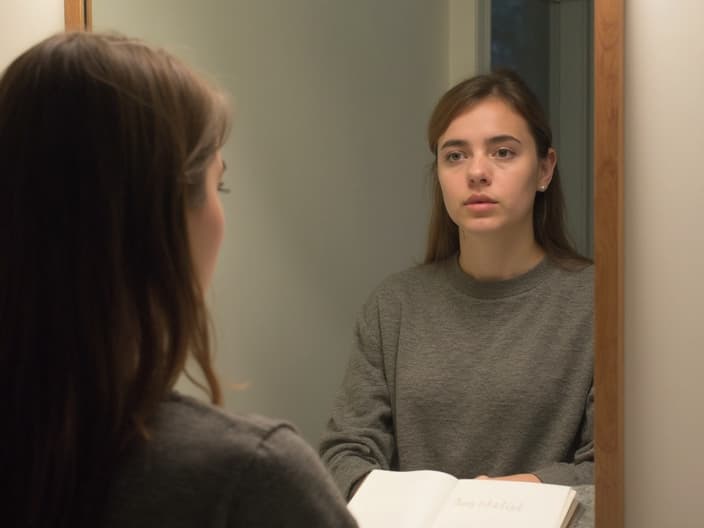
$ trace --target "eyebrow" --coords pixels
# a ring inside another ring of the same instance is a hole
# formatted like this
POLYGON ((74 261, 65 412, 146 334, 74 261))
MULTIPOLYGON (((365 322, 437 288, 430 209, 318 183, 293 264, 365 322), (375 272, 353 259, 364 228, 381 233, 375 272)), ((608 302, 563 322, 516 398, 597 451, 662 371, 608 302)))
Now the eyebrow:
MULTIPOLYGON (((521 144, 521 141, 515 137, 507 134, 503 134, 505 135, 500 135, 491 137, 485 140, 485 144, 491 145, 508 141, 513 141, 521 144)), ((465 140, 457 139, 449 139, 441 145, 439 151, 449 147, 465 147, 470 144, 465 140)))

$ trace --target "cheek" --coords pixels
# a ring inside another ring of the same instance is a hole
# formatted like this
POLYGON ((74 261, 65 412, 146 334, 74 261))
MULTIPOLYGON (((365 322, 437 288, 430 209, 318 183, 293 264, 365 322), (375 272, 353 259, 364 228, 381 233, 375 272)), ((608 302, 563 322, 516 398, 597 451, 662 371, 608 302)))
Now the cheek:
POLYGON ((508 175, 506 179, 503 183, 505 188, 513 197, 514 201, 522 203, 532 203, 537 191, 540 173, 535 166, 526 164, 526 165, 508 175))
POLYGON ((445 170, 439 171, 437 176, 438 182, 443 198, 447 204, 448 199, 451 199, 453 195, 457 193, 457 184, 452 174, 445 170))
POLYGON ((462 185, 462 180, 454 177, 446 172, 441 173, 439 172, 437 177, 438 181, 438 186, 442 197, 445 210, 452 221, 456 224, 459 222, 459 213, 458 211, 459 203, 464 197, 466 190, 462 185))
POLYGON ((213 222, 213 233, 215 249, 217 251, 219 251, 221 245, 224 237, 225 221, 224 211, 222 205, 218 198, 217 204, 217 208, 213 222))
POLYGON ((208 287, 213 273, 224 234, 224 214, 222 206, 217 196, 208 195, 206 202, 199 208, 190 212, 189 217, 189 235, 191 239, 191 247, 196 264, 197 272, 204 287, 208 287))
POLYGON ((205 233, 203 234, 208 246, 207 251, 211 261, 210 266, 213 267, 218 253, 224 237, 224 231, 225 221, 223 208, 217 195, 211 197, 207 212, 207 217, 205 221, 205 233))

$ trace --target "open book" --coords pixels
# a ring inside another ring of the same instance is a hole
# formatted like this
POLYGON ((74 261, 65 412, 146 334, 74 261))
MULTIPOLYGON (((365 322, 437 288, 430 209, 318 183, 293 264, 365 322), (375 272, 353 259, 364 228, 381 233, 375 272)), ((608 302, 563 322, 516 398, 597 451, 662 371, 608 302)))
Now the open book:
POLYGON ((496 528, 558 528, 567 527, 576 507, 575 491, 567 486, 549 484, 491 480, 460 480, 446 473, 428 470, 401 472, 373 470, 366 478, 348 505, 361 528, 455 528, 459 527, 496 528))

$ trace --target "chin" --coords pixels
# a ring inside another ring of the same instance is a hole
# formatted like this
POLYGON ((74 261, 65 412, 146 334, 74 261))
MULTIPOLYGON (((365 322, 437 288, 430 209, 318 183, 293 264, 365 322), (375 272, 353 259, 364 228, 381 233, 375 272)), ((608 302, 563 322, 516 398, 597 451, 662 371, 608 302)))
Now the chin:
POLYGON ((480 235, 491 234, 499 232, 503 226, 492 219, 482 219, 478 221, 464 222, 460 225, 460 230, 465 233, 473 235, 480 235))

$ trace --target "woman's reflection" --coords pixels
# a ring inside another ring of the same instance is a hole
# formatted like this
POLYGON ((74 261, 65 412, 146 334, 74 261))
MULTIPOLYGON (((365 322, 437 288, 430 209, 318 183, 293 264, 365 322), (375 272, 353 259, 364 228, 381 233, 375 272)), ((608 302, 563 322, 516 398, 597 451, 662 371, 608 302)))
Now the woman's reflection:
POLYGON ((434 199, 424 264, 390 276, 377 287, 361 311, 356 328, 356 346, 320 448, 324 460, 348 499, 368 472, 375 468, 398 470, 435 469, 463 478, 489 477, 576 485, 593 482, 592 410, 593 394, 592 315, 593 265, 573 248, 565 233, 563 196, 550 127, 537 99, 516 74, 506 71, 470 78, 448 91, 435 106, 428 127, 428 142, 435 159, 433 167, 434 199))

